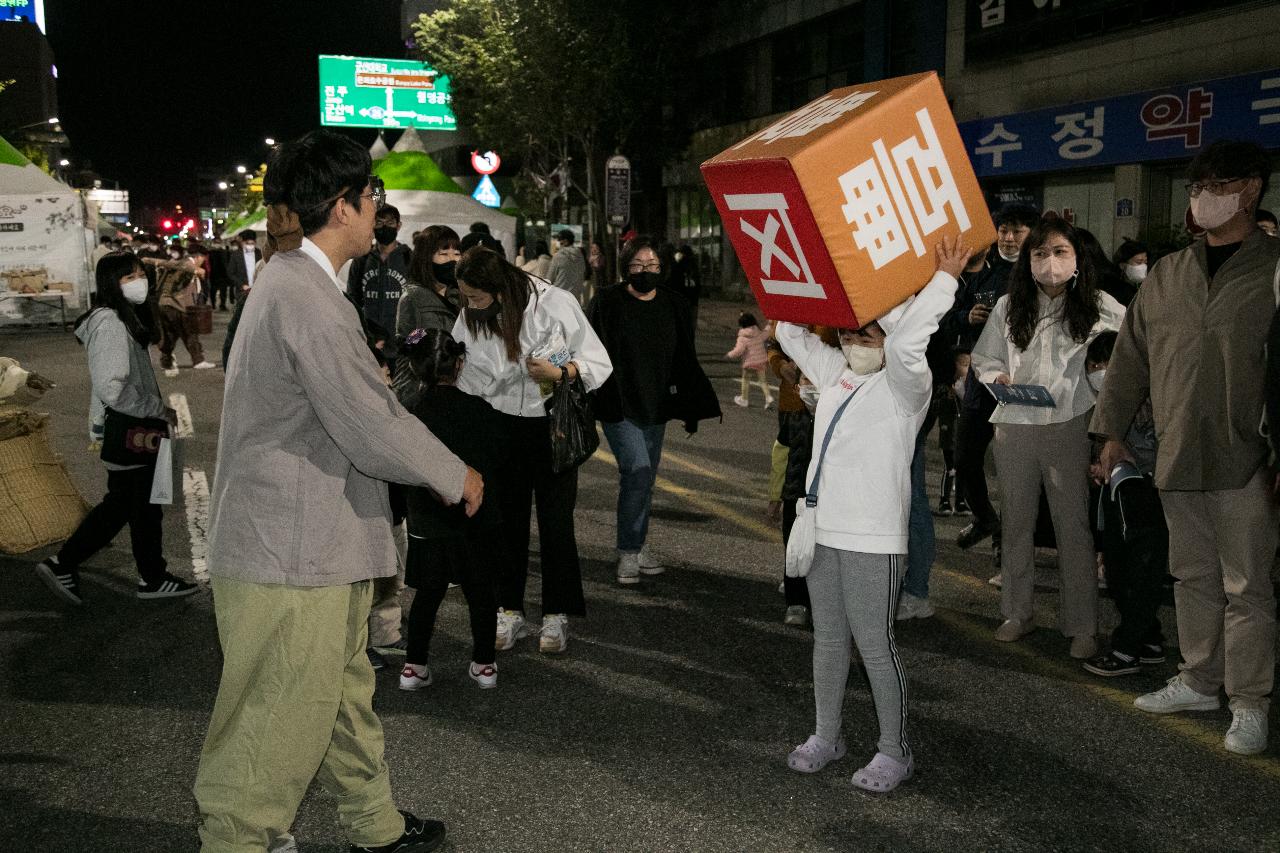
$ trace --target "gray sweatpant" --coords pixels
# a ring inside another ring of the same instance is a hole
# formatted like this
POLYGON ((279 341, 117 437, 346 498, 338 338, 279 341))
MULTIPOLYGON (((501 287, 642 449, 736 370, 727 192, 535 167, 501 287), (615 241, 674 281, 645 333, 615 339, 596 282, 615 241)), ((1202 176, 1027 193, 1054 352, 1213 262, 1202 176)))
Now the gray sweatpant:
POLYGON ((818 544, 807 579, 814 632, 813 672, 816 712, 816 735, 833 744, 840 736, 842 710, 850 665, 851 635, 868 673, 880 731, 878 751, 904 761, 911 753, 905 734, 906 711, 906 681, 893 634, 895 614, 905 560, 901 555, 871 554, 835 549, 818 544))

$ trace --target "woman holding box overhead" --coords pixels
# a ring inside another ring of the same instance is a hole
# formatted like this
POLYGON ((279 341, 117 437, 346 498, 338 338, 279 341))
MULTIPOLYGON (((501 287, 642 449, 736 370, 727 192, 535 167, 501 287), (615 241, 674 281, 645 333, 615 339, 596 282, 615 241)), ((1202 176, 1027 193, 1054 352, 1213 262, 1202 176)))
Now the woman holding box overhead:
POLYGON ((931 375, 925 356, 929 339, 954 300, 958 277, 970 253, 962 238, 936 246, 937 270, 921 292, 873 323, 840 333, 840 352, 800 325, 780 323, 775 334, 783 350, 821 391, 815 413, 814 450, 807 477, 807 496, 797 504, 798 516, 788 548, 788 575, 806 575, 814 629, 813 656, 816 732, 790 754, 787 765, 799 772, 814 773, 846 753, 840 732, 842 707, 850 663, 850 637, 854 638, 868 673, 880 729, 878 752, 853 778, 853 785, 872 792, 887 792, 912 775, 915 762, 905 733, 906 705, 905 677, 892 632, 907 552, 911 465, 917 436, 931 402, 931 375))
POLYGON ((1070 655, 1079 660, 1096 655, 1097 593, 1094 546, 1088 514, 1089 420, 1096 396, 1084 377, 1087 346, 1101 331, 1117 331, 1126 311, 1113 297, 1097 289, 1095 273, 1074 226, 1056 217, 1043 219, 1029 234, 1011 275, 1008 293, 998 300, 972 354, 973 369, 982 384, 1031 385, 1046 387, 1053 400, 1053 406, 998 405, 990 421, 996 426, 994 451, 1002 498, 1002 610, 1006 620, 996 631, 996 640, 1014 642, 1034 630, 1034 534, 1041 487, 1046 493, 1055 529, 1062 582, 1060 628, 1072 640, 1070 655))

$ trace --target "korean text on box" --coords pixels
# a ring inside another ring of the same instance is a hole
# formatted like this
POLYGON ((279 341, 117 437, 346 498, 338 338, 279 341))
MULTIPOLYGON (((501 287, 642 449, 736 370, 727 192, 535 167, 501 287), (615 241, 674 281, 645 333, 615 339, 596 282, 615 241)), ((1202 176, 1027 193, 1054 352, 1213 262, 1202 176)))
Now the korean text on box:
POLYGON ((855 328, 878 318, 922 288, 936 268, 934 244, 961 233, 972 247, 983 247, 996 240, 991 218, 938 78, 932 72, 835 90, 768 126, 703 164, 702 171, 734 249, 763 311, 772 319, 855 328))

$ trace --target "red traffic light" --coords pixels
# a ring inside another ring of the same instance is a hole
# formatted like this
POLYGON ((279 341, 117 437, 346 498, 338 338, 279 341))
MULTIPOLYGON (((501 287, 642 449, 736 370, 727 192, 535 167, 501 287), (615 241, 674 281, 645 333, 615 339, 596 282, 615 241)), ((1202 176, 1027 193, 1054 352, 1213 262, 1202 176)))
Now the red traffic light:
POLYGON ((162 223, 162 228, 167 231, 172 230, 174 226, 173 220, 169 219, 164 219, 162 223))

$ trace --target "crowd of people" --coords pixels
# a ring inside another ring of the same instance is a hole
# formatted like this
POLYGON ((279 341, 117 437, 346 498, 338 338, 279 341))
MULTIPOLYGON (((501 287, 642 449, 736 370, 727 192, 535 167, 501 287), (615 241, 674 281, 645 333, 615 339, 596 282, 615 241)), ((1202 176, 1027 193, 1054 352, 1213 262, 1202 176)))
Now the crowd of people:
MULTIPOLYGON (((277 149, 263 185, 271 223, 264 252, 248 231, 214 261, 202 245, 104 252, 97 262, 97 305, 77 323, 89 362, 109 496, 38 574, 58 596, 80 604, 79 567, 128 523, 145 599, 191 594, 197 587, 168 573, 161 551, 160 508, 148 500, 156 462, 148 440, 128 459, 121 430, 164 436, 175 417, 162 401, 147 348, 156 343, 166 372, 181 339, 197 369, 206 363, 187 310, 201 300, 236 308, 222 362, 226 373, 208 559, 224 668, 195 787, 204 851, 265 849, 283 842, 312 777, 333 793, 354 850, 433 849, 445 827, 394 809, 372 699, 375 670, 403 654, 399 688, 417 692, 433 684, 431 640, 439 608, 451 583, 466 597, 473 642, 466 673, 481 689, 498 686, 498 658, 535 629, 527 610, 531 527, 536 512, 541 585, 538 651, 563 654, 586 604, 574 523, 581 455, 566 463, 566 418, 601 430, 618 471, 616 582, 631 586, 666 569, 648 542, 654 486, 669 420, 691 433, 722 410, 694 348, 699 284, 690 251, 632 234, 619 255, 620 280, 606 285, 599 243, 581 251, 571 230, 558 232, 556 253, 535 242, 514 265, 487 230, 430 226, 399 243, 400 222, 360 145, 319 130, 277 149), (407 615, 399 603, 404 584, 417 590, 407 615)), ((991 537, 1004 618, 994 638, 1014 643, 1034 631, 1035 546, 1056 547, 1060 580, 1059 626, 1075 659, 1096 676, 1128 675, 1166 659, 1159 611, 1172 575, 1182 662, 1179 674, 1135 703, 1153 714, 1217 708, 1224 687, 1234 716, 1223 745, 1245 755, 1265 750, 1274 658, 1275 605, 1270 578, 1279 529, 1266 420, 1280 421, 1280 249, 1259 206, 1270 177, 1265 154, 1246 142, 1210 144, 1190 165, 1190 212, 1205 236, 1162 257, 1129 239, 1109 258, 1087 230, 1020 204, 996 212, 997 242, 988 248, 948 239, 935 246, 937 270, 905 304, 855 330, 766 323, 744 312, 730 359, 742 360, 741 407, 754 381, 778 412, 769 508, 784 533, 785 624, 813 628, 814 733, 787 756, 791 769, 810 774, 847 754, 840 718, 854 644, 869 678, 880 732, 874 755, 852 778, 865 791, 888 792, 913 775, 905 670, 894 639, 894 621, 933 616, 928 580, 936 555, 934 516, 973 515, 956 544, 968 549, 991 537), (1099 571, 1122 618, 1105 650, 1097 645, 1099 571), (935 507, 925 475, 926 441, 936 425, 945 467, 935 507), (999 512, 985 480, 990 446, 999 484, 999 512), (1019 405, 1012 389, 1030 389, 1041 405, 1019 405), (764 371, 779 379, 776 402, 764 371)))

